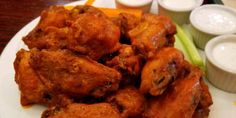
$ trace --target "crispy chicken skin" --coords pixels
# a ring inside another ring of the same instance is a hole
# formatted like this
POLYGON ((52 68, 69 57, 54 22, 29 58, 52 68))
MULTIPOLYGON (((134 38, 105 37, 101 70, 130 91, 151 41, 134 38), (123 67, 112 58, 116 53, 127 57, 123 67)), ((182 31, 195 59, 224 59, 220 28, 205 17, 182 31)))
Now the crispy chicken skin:
POLYGON ((209 107, 213 104, 212 98, 209 91, 208 87, 205 83, 203 79, 202 80, 201 78, 200 83, 202 89, 201 98, 196 110, 195 111, 193 116, 191 117, 194 118, 208 118, 210 110, 209 111, 209 107))
POLYGON ((118 17, 116 17, 112 18, 112 20, 118 27, 119 25, 120 31, 121 29, 121 34, 123 37, 124 39, 124 37, 128 38, 128 32, 133 29, 140 23, 141 19, 131 14, 124 13, 120 13, 118 17))
POLYGON ((169 46, 173 46, 174 44, 174 37, 173 37, 176 32, 176 28, 172 21, 167 17, 158 15, 150 14, 144 14, 142 17, 141 21, 138 25, 138 26, 128 32, 129 37, 131 38, 131 42, 134 47, 141 53, 148 58, 152 56, 155 52, 157 50, 163 47, 169 46))
POLYGON ((102 56, 114 52, 118 50, 120 45, 119 41, 120 37, 120 32, 119 27, 116 26, 109 18, 105 16, 105 14, 95 8, 91 7, 92 6, 77 7, 70 11, 69 11, 62 7, 54 6, 42 12, 40 21, 36 28, 32 31, 25 37, 24 36, 23 40, 30 49, 35 47, 39 49, 69 49, 75 52, 86 55, 90 57, 95 60, 99 59, 102 56))
POLYGON ((97 60, 98 59, 102 56, 116 51, 118 50, 120 45, 119 41, 120 37, 120 31, 118 27, 111 21, 106 17, 100 16, 95 14, 87 13, 83 13, 85 14, 81 14, 72 24, 71 27, 70 36, 68 40, 68 49, 70 49, 74 51, 79 52, 82 54, 86 54, 87 55, 93 59, 97 60))
POLYGON ((35 72, 31 67, 29 63, 30 59, 30 53, 22 49, 17 54, 17 56, 14 62, 15 74, 15 80, 18 85, 21 92, 21 104, 24 106, 31 104, 36 103, 44 102, 43 96, 44 92, 46 92, 47 91, 45 87, 35 72))
POLYGON ((105 92, 114 91, 118 89, 121 76, 119 72, 111 68, 107 67, 92 60, 86 57, 76 55, 67 50, 55 50, 57 51, 44 50, 40 51, 36 50, 32 50, 31 59, 31 64, 33 68, 37 73, 40 77, 41 81, 51 90, 60 93, 64 93, 70 95, 70 96, 81 97, 90 95, 96 97, 101 97, 107 93, 105 92))
POLYGON ((56 49, 63 48, 67 45, 67 41, 66 41, 68 33, 68 27, 67 20, 69 17, 69 11, 65 9, 61 6, 52 6, 45 10, 41 13, 41 18, 38 24, 28 35, 23 38, 23 40, 27 46, 31 49, 35 47, 41 49, 49 48, 56 49))
POLYGON ((56 104, 59 105, 60 104, 62 106, 71 102, 71 101, 66 95, 60 94, 54 94, 54 92, 48 90, 45 86, 41 81, 39 77, 30 64, 31 53, 22 49, 17 54, 17 56, 14 62, 14 66, 16 74, 15 75, 15 80, 18 85, 21 92, 21 103, 24 107, 25 106, 33 104, 41 104, 49 106, 56 105, 56 104))
POLYGON ((141 71, 142 64, 142 60, 141 56, 136 54, 136 53, 133 49, 131 45, 129 45, 123 44, 120 49, 117 56, 116 56, 110 60, 106 62, 106 65, 115 69, 122 73, 122 81, 124 84, 128 84, 138 77, 141 71))
POLYGON ((196 109, 201 97, 201 89, 200 80, 202 76, 202 75, 201 71, 197 68, 195 67, 191 67, 190 73, 185 77, 184 78, 178 79, 170 85, 168 89, 162 95, 151 99, 147 108, 143 116, 145 118, 190 118, 193 116, 195 109, 196 109))
POLYGON ((152 59, 149 59, 143 68, 141 78, 141 82, 140 91, 145 94, 145 93, 149 93, 154 96, 157 96, 163 93, 170 83, 174 81, 177 77, 178 72, 181 68, 182 64, 184 60, 183 54, 178 50, 174 48, 170 47, 168 47, 162 49, 154 55, 152 59))
POLYGON ((142 113, 144 110, 145 102, 146 102, 145 98, 136 88, 132 87, 126 87, 128 88, 121 89, 118 91, 113 95, 109 97, 107 101, 116 107, 120 112, 122 117, 127 118, 135 118, 140 117, 142 113))
POLYGON ((200 82, 202 89, 201 99, 200 102, 198 106, 199 109, 209 109, 207 108, 213 104, 213 103, 211 95, 209 91, 209 89, 207 85, 206 84, 202 78, 200 82))
POLYGON ((50 108, 48 110, 44 111, 41 118, 122 118, 116 109, 111 106, 110 104, 106 103, 99 103, 90 105, 84 104, 73 103, 64 108, 60 108, 56 107, 50 108))

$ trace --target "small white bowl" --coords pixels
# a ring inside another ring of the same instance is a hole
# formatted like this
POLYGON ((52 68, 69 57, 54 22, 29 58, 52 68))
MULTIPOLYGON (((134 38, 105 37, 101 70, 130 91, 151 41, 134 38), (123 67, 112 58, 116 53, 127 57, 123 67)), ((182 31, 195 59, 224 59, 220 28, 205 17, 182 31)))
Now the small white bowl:
POLYGON ((224 90, 228 92, 236 93, 236 35, 221 35, 223 36, 219 36, 212 39, 208 42, 205 49, 206 59, 206 74, 207 78, 210 82, 211 83, 218 88, 224 90))
POLYGON ((166 15, 172 18, 174 21, 180 25, 186 24, 189 23, 189 16, 192 10, 200 6, 203 2, 203 0, 158 0, 158 8, 159 14, 164 15, 166 15))
POLYGON ((190 31, 193 37, 195 43, 197 47, 204 50, 205 46, 208 41, 214 37, 221 35, 227 34, 231 34, 236 33, 236 12, 234 9, 221 5, 204 5, 195 9, 194 9, 190 15, 190 31))
POLYGON ((139 9, 143 11, 145 13, 149 12, 151 8, 152 2, 154 0, 115 0, 116 6, 116 8, 123 9, 139 9))

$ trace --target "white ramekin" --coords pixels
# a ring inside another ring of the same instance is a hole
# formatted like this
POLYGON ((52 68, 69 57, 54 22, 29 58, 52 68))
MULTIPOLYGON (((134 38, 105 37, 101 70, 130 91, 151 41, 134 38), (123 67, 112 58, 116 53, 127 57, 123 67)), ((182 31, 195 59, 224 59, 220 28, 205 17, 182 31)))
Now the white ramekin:
MULTIPOLYGON (((225 91, 229 92, 236 93, 236 70, 227 68, 226 66, 219 63, 220 60, 219 59, 217 60, 213 55, 213 51, 216 46, 223 43, 232 43, 232 42, 236 43, 236 35, 221 35, 223 36, 219 36, 212 39, 208 42, 205 48, 206 60, 206 75, 208 80, 216 87, 225 91)), ((236 58, 233 62, 235 63, 236 62, 236 58)))
POLYGON ((196 2, 194 3, 196 3, 193 7, 189 8, 178 9, 170 7, 170 6, 165 5, 163 1, 165 0, 158 0, 158 10, 159 14, 164 15, 166 15, 170 17, 177 23, 180 25, 186 24, 189 23, 189 16, 192 10, 200 6, 201 4, 202 6, 203 0, 195 0, 196 2))
POLYGON ((146 1, 142 0, 144 2, 140 4, 134 4, 131 2, 126 2, 128 3, 123 2, 120 0, 115 0, 116 6, 116 8, 123 9, 139 9, 143 11, 144 13, 148 13, 150 11, 152 3, 153 0, 144 0, 146 1))
MULTIPOLYGON (((218 12, 220 10, 225 12, 226 13, 227 13, 236 17, 236 11, 234 9, 221 5, 203 5, 193 10, 190 15, 190 31, 193 37, 195 43, 197 47, 203 50, 205 49, 205 46, 208 41, 213 38, 220 35, 231 34, 232 34, 236 33, 236 26, 233 30, 229 31, 225 31, 226 28, 221 28, 222 31, 220 33, 218 30, 218 32, 207 29, 204 28, 199 25, 199 19, 208 19, 210 18, 203 17, 201 10, 209 10, 214 11, 214 14, 222 15, 218 12), (196 18, 196 16, 201 16, 202 14, 202 17, 196 18)), ((207 25, 211 24, 212 23, 206 23, 205 21, 205 24, 204 23, 201 25, 207 25)), ((217 21, 209 19, 213 22, 212 24, 217 23, 215 22, 217 21)), ((234 22, 236 23, 236 19, 234 22)))

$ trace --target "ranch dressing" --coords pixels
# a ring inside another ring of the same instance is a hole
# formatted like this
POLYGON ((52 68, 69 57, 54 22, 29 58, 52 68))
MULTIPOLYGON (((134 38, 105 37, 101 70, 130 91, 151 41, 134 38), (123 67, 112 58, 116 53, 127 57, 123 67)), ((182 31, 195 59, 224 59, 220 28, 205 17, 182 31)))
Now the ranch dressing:
POLYGON ((201 29, 205 31, 210 32, 214 34, 222 34, 231 32, 236 31, 236 15, 231 12, 228 11, 223 9, 205 8, 207 9, 201 9, 197 12, 194 14, 193 19, 194 19, 197 26, 201 29))
POLYGON ((221 43, 215 46, 213 50, 213 57, 216 61, 217 62, 222 66, 226 68, 231 70, 236 71, 236 42, 223 42, 225 43, 221 43))
POLYGON ((165 5, 171 8, 179 10, 185 9, 189 9, 193 8, 196 4, 196 0, 162 0, 164 5, 165 5))
POLYGON ((130 6, 142 6, 150 3, 151 2, 153 1, 151 0, 116 0, 119 2, 125 5, 130 6))

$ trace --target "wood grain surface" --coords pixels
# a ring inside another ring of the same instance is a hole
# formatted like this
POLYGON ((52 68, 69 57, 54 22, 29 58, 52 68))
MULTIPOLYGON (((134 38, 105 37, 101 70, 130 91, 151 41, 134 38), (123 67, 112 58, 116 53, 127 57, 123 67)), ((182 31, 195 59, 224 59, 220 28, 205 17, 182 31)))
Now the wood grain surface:
POLYGON ((51 5, 59 5, 64 4, 75 1, 76 0, 0 0, 0 54, 6 45, 15 34, 24 26, 32 20, 38 16, 39 16, 41 11, 51 5))

